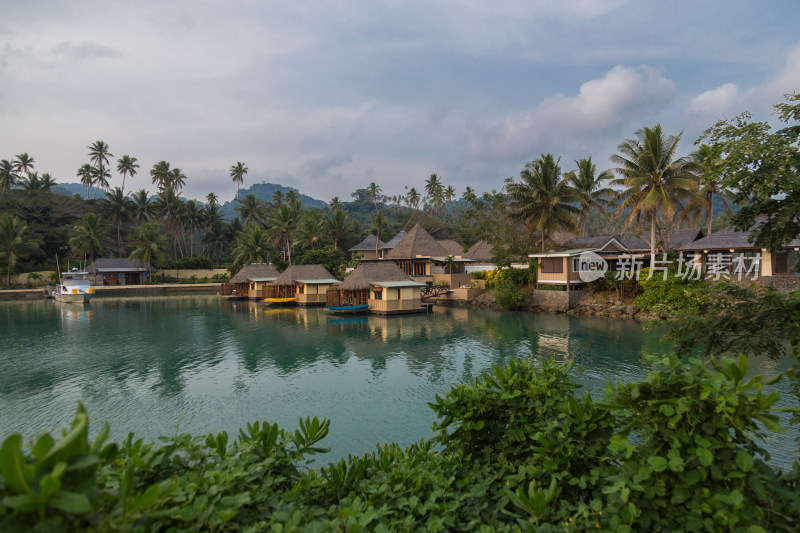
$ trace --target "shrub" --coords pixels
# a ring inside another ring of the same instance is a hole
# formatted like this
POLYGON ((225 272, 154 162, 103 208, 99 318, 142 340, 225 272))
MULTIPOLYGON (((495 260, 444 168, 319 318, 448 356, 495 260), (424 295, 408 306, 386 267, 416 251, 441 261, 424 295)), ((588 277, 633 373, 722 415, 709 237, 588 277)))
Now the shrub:
POLYGON ((213 268, 211 261, 207 258, 199 256, 176 259, 167 259, 156 261, 153 265, 160 270, 184 270, 207 269, 213 268))
POLYGON ((699 303, 694 289, 705 284, 703 280, 695 280, 678 277, 675 271, 671 270, 666 273, 666 280, 663 272, 655 273, 649 280, 650 269, 645 267, 642 271, 638 284, 642 289, 642 294, 635 299, 635 306, 648 311, 659 313, 672 313, 678 311, 688 311, 694 313, 699 312, 699 303))

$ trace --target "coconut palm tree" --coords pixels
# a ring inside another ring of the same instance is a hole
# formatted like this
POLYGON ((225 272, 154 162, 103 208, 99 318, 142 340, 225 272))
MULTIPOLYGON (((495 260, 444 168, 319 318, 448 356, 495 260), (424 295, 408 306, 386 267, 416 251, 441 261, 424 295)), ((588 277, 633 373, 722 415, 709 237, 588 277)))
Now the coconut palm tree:
POLYGON ((0 259, 6 263, 7 271, 6 287, 11 288, 11 277, 13 269, 19 258, 27 258, 41 253, 42 238, 37 235, 32 235, 27 232, 27 224, 16 216, 13 216, 9 213, 5 213, 0 216, 0 259))
POLYGON ((123 155, 118 161, 117 168, 117 172, 123 175, 123 181, 121 189, 124 193, 124 187, 126 176, 129 175, 132 177, 136 175, 139 166, 137 163, 137 158, 127 155, 123 155))
POLYGON ((150 200, 148 192, 143 189, 141 189, 132 195, 131 199, 133 203, 131 207, 132 215, 138 225, 141 225, 151 219, 154 213, 154 208, 153 204, 150 200))
POLYGON ((19 184, 21 189, 29 191, 42 190, 41 181, 39 177, 38 172, 29 172, 26 176, 20 180, 19 184))
POLYGON ((216 194, 212 192, 211 192, 207 194, 206 199, 208 204, 217 204, 218 202, 218 198, 216 194))
POLYGON ((252 194, 248 194, 240 200, 239 205, 234 209, 245 225, 246 224, 259 225, 263 224, 266 214, 266 208, 263 201, 252 194))
POLYGON ((12 162, 14 167, 14 171, 18 173, 23 171, 27 176, 34 169, 35 165, 35 160, 26 153, 21 153, 16 156, 12 162))
POLYGON ((439 199, 443 187, 441 178, 436 173, 430 175, 429 179, 425 183, 425 187, 426 195, 424 200, 434 207, 439 204, 439 199))
POLYGON ((1 199, 5 192, 14 186, 18 178, 15 172, 13 164, 7 160, 2 160, 0 163, 0 197, 1 199))
POLYGON ((676 158, 676 155, 682 133, 677 136, 664 136, 660 123, 653 128, 645 127, 635 131, 635 138, 626 140, 618 146, 619 153, 612 156, 610 161, 619 166, 613 170, 620 176, 611 183, 624 188, 613 198, 617 205, 615 216, 626 213, 625 227, 629 226, 631 222, 643 219, 650 221, 650 236, 651 256, 655 254, 656 246, 656 229, 659 219, 673 221, 678 217, 686 217, 685 204, 696 197, 695 190, 697 185, 693 175, 696 166, 691 157, 676 158))
POLYGON ((194 257, 193 249, 195 229, 200 226, 203 220, 203 210, 195 199, 190 199, 183 204, 183 218, 185 223, 188 227, 189 240, 190 246, 190 257, 194 257))
POLYGON ((239 194, 240 186, 243 182, 243 176, 247 174, 248 170, 244 163, 238 162, 230 168, 230 173, 233 182, 237 183, 237 201, 239 201, 239 194))
MULTIPOLYGON (((206 219, 204 227, 204 233, 201 242, 203 246, 203 256, 213 260, 217 264, 219 259, 227 250, 230 239, 225 230, 221 218, 210 223, 206 219)), ((218 207, 215 203, 212 207, 218 207)), ((212 206, 210 204, 207 208, 212 206)))
POLYGON ((235 238, 233 247, 234 261, 237 265, 255 263, 263 263, 267 262, 273 249, 267 232, 258 226, 252 225, 247 225, 235 238))
POLYGON ((443 193, 443 197, 446 203, 444 213, 443 221, 446 220, 447 213, 449 209, 451 202, 455 199, 456 193, 455 189, 451 186, 447 186, 443 193))
POLYGON ((709 164, 714 158, 718 158, 710 145, 702 144, 690 155, 695 165, 698 183, 697 197, 689 202, 688 208, 704 212, 707 229, 707 234, 711 234, 712 230, 714 198, 718 197, 726 214, 730 217, 733 213, 731 205, 735 200, 735 193, 723 185, 723 176, 709 170, 709 164))
POLYGON ((117 232, 117 240, 118 250, 121 257, 126 256, 121 234, 121 229, 122 223, 128 220, 132 215, 134 208, 133 202, 122 191, 120 187, 115 187, 113 191, 106 193, 106 199, 103 201, 104 209, 111 220, 116 224, 117 232))
POLYGON ((89 199, 90 189, 94 181, 94 168, 90 164, 86 163, 79 168, 76 175, 80 178, 82 185, 86 186, 87 190, 86 198, 89 199))
POLYGON ((296 243, 305 248, 315 249, 322 239, 324 234, 323 232, 324 226, 323 219, 317 211, 306 211, 300 219, 297 230, 297 236, 296 243))
POLYGON ((158 260, 164 257, 166 253, 166 244, 162 236, 162 230, 154 222, 148 222, 139 226, 131 239, 131 243, 133 247, 129 259, 143 263, 145 265, 149 264, 154 260, 158 260))
POLYGON ((108 180, 110 173, 107 168, 109 161, 109 157, 113 157, 109 150, 109 146, 102 140, 98 140, 88 147, 90 151, 89 154, 90 162, 94 163, 97 172, 94 180, 104 189, 108 189, 109 185, 108 180))
POLYGON ((334 246, 338 247, 340 241, 345 238, 351 233, 353 222, 349 217, 348 214, 341 209, 337 209, 331 213, 328 213, 323 222, 323 230, 325 235, 332 241, 334 246))
POLYGON ((558 229, 575 230, 575 218, 580 210, 574 204, 579 201, 577 192, 561 174, 561 169, 555 157, 550 152, 529 163, 521 173, 519 182, 511 181, 505 186, 511 201, 511 217, 524 222, 531 229, 541 233, 541 247, 544 252, 547 235, 558 229))
POLYGON ((404 227, 404 231, 406 229, 412 220, 418 209, 421 200, 421 196, 417 190, 413 186, 409 191, 406 196, 406 200, 409 206, 413 206, 414 208, 411 215, 409 219, 404 227))
POLYGON ((40 179, 39 187, 41 191, 42 190, 50 191, 52 187, 56 185, 56 182, 49 173, 43 173, 40 179))
POLYGON ((379 212, 378 203, 381 197, 381 187, 374 182, 371 182, 367 188, 368 200, 373 203, 375 207, 375 216, 373 216, 373 226, 377 232, 375 244, 376 258, 378 255, 379 243, 381 230, 385 225, 384 221, 382 217, 378 219, 381 223, 375 226, 375 219, 379 212))
POLYGON ((100 223, 100 219, 92 212, 86 214, 82 217, 74 224, 70 233, 69 244, 75 254, 79 256, 89 256, 89 263, 93 262, 96 255, 104 254, 105 249, 106 231, 104 226, 100 223))
POLYGON ((291 253, 291 247, 297 219, 297 212, 284 203, 278 209, 273 209, 267 219, 266 224, 269 233, 276 244, 284 240, 288 257, 288 261, 290 265, 292 264, 291 253))
POLYGON ((334 196, 331 200, 328 205, 328 210, 330 213, 334 212, 338 209, 341 208, 341 202, 338 196, 334 196))
POLYGON ((577 226, 579 230, 579 237, 584 237, 586 222, 589 210, 596 208, 603 212, 608 202, 617 192, 607 187, 602 187, 604 181, 613 179, 613 175, 609 170, 605 170, 598 174, 596 166, 590 157, 574 161, 578 169, 568 172, 566 177, 570 184, 577 192, 581 209, 577 221, 577 226))

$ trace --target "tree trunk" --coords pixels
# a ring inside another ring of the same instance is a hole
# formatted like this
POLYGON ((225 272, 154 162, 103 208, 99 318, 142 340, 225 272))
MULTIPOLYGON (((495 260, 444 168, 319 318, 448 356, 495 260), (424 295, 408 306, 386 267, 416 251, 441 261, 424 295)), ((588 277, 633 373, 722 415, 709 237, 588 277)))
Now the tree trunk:
POLYGON ((651 259, 655 254, 655 245, 656 223, 656 214, 654 211, 651 216, 651 230, 650 235, 651 241, 650 245, 651 249, 651 259))
POLYGON ((707 212, 707 219, 708 231, 707 235, 710 235, 712 230, 713 214, 713 193, 710 198, 708 211, 707 212))

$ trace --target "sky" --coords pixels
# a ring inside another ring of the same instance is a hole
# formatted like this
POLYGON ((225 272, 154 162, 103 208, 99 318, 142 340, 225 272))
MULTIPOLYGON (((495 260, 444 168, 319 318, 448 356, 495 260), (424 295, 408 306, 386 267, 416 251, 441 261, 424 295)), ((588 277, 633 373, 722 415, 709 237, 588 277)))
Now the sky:
MULTIPOLYGON (((660 123, 668 134, 682 134, 681 151, 687 154, 703 131, 717 120, 749 111, 759 120, 770 120, 772 108, 787 93, 800 91, 800 3, 796 0, 653 0, 393 1, 138 1, 80 1, 5 1, 0 26, 0 160, 27 151, 39 172, 48 172, 59 182, 78 182, 77 169, 88 160, 88 146, 98 139, 107 143, 116 159, 126 154, 138 158, 139 174, 126 182, 126 189, 154 189, 148 172, 160 159, 182 169, 187 177, 183 197, 202 199, 211 191, 227 202, 237 194, 228 169, 240 160, 249 168, 243 187, 262 182, 278 183, 326 201, 335 195, 346 201, 353 191, 375 181, 389 197, 422 186, 432 172, 461 194, 467 185, 479 192, 502 188, 505 178, 518 176, 525 164, 548 151, 560 157, 563 171, 575 168, 574 160, 591 156, 600 170, 612 167, 608 157, 639 128, 660 123)), ((114 174, 112 188, 123 180, 114 174)))

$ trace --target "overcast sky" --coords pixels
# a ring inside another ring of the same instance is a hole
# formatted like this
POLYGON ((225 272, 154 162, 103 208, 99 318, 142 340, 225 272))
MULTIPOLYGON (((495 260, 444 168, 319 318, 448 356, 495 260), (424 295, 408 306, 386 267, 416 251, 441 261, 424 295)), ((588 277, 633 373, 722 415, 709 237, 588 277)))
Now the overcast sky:
POLYGON ((784 93, 800 91, 800 3, 796 0, 644 0, 404 1, 326 2, 96 1, 4 1, 0 26, 0 160, 25 152, 34 157, 38 172, 50 172, 58 182, 77 182, 76 170, 87 161, 88 145, 102 138, 116 158, 126 154, 137 157, 142 168, 127 188, 154 190, 148 171, 161 159, 183 169, 187 179, 184 196, 203 199, 211 190, 227 201, 236 194, 228 169, 239 160, 249 167, 244 186, 265 181, 290 186, 325 201, 336 195, 348 200, 351 192, 375 180, 388 195, 405 193, 404 186, 419 188, 434 171, 461 193, 468 184, 479 192, 502 188, 504 178, 517 175, 525 163, 548 151, 562 157, 564 171, 574 168, 573 159, 592 156, 600 169, 610 168, 609 156, 640 127, 661 123, 669 134, 684 130, 683 151, 715 120, 749 110, 764 121, 784 93))

